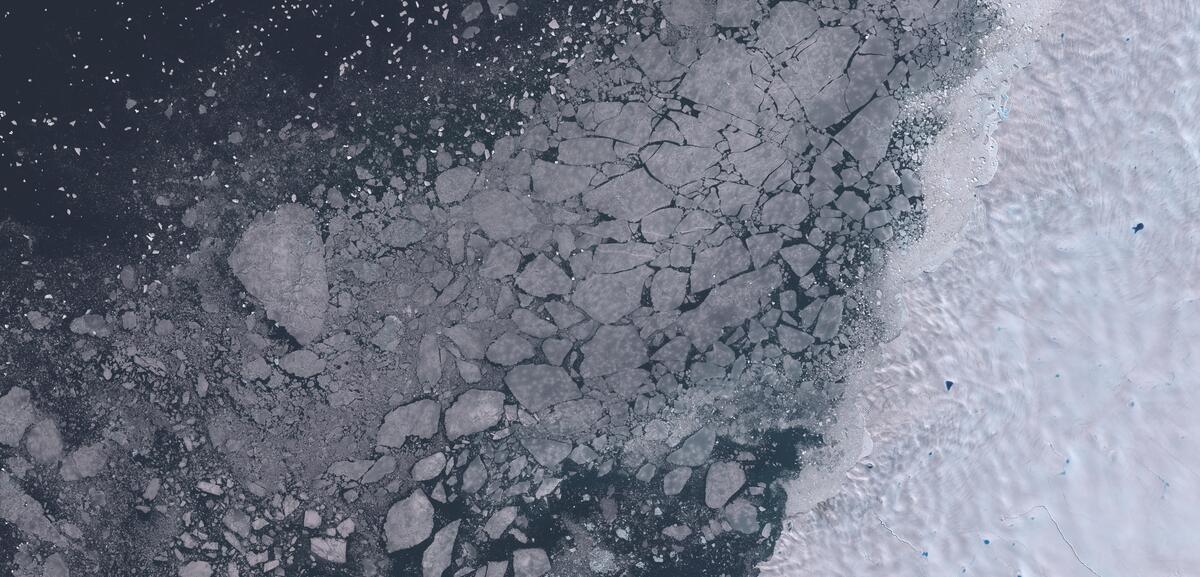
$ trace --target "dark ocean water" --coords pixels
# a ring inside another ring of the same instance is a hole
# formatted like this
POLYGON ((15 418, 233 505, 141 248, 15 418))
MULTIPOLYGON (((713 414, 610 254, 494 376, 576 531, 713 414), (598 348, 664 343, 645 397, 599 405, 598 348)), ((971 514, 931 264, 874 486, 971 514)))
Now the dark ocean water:
MULTIPOLYGON (((149 161, 156 145, 199 146, 225 136, 219 109, 181 122, 166 123, 162 110, 175 100, 198 102, 209 88, 219 85, 224 109, 241 117, 265 119, 318 118, 326 123, 352 117, 371 105, 412 108, 430 92, 446 101, 521 92, 528 87, 515 75, 501 86, 484 83, 488 75, 473 73, 475 86, 429 85, 414 91, 400 76, 462 76, 448 73, 455 47, 437 6, 379 0, 285 4, 220 0, 162 3, 147 2, 14 4, 0 12, 0 107, 3 130, 0 142, 0 222, 27 228, 38 237, 41 256, 79 255, 103 244, 119 244, 117 250, 130 251, 138 244, 127 242, 164 215, 148 202, 147 192, 137 190, 135 168, 149 161)), ((497 69, 519 55, 504 49, 531 35, 520 16, 494 23, 488 32, 500 37, 497 69)), ((525 3, 527 15, 563 8, 556 3, 525 3)), ((465 2, 448 8, 457 13, 465 2)))

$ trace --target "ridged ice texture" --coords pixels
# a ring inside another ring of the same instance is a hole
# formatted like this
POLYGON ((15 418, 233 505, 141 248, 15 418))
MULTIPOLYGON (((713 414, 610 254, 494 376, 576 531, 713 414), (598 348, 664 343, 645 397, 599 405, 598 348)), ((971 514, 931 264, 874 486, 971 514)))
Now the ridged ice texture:
POLYGON ((875 451, 851 470, 842 494, 796 519, 763 574, 786 576, 806 575, 1148 576, 1200 575, 1200 263, 1200 6, 1179 0, 1070 2, 1048 27, 1032 66, 1012 81, 1009 116, 997 131, 999 170, 991 183, 976 190, 979 206, 958 250, 940 267, 905 286, 900 298, 906 310, 900 337, 884 346, 883 360, 864 394, 875 451))

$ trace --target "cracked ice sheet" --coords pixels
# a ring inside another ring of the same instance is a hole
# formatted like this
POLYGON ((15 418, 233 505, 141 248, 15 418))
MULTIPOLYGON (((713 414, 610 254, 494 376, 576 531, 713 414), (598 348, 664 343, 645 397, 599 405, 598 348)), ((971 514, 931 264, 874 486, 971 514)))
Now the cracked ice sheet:
MULTIPOLYGON (((887 345, 876 377, 890 386, 868 403, 867 432, 877 439, 851 474, 847 488, 818 511, 806 512, 782 538, 763 574, 866 574, 953 573, 1093 576, 1190 574, 1200 563, 1200 553, 1191 545, 1200 516, 1195 456, 1200 453, 1200 428, 1193 416, 1200 404, 1193 377, 1200 348, 1200 310, 1193 287, 1200 285, 1200 241, 1185 232, 1200 209, 1200 198, 1187 171, 1196 152, 1194 126, 1182 120, 1186 111, 1169 103, 1200 98, 1200 81, 1176 71, 1200 67, 1193 45, 1200 14, 1177 0, 1155 4, 1090 6, 1070 5, 1046 30, 1031 67, 1014 79, 1010 98, 1025 104, 997 134, 1001 164, 995 179, 978 190, 982 215, 964 232, 969 243, 928 275, 906 285, 901 297, 908 317, 899 338, 887 345), (1064 169, 1085 171, 1075 183, 1057 179, 1064 169), (1132 89, 1122 80, 1135 70, 1147 81, 1132 89), (1137 112, 1148 106, 1169 112, 1149 120, 1137 112), (1155 38, 1155 42, 1126 45, 1111 38, 1155 38), (1045 201, 1032 213, 1027 202, 1035 194, 1045 201), (1123 159, 1097 168, 1095 157, 1123 159), (1130 222, 1145 221, 1145 230, 1134 235, 1130 222), (845 543, 855 542, 856 554, 845 554, 845 543), (1060 32, 1075 40, 1058 45, 1060 32)), ((925 170, 966 179, 939 156, 925 170)), ((971 145, 947 139, 940 150, 971 145)))
POLYGON ((762 79, 771 77, 770 67, 765 58, 748 52, 732 41, 725 41, 718 44, 703 55, 688 72, 679 90, 680 95, 713 108, 744 119, 754 119, 758 112, 759 104, 763 101, 764 93, 757 85, 762 79))

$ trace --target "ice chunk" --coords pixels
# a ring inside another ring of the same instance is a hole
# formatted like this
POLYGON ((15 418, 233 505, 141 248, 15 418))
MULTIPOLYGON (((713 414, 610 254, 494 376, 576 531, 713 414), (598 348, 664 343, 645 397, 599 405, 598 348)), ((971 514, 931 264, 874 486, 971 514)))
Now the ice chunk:
POLYGON ((662 530, 663 534, 677 541, 682 541, 692 534, 693 532, 688 526, 681 524, 676 524, 667 527, 662 530))
POLYGON ((475 171, 467 167, 459 166, 444 171, 437 177, 435 184, 438 200, 443 204, 450 204, 458 202, 466 198, 475 182, 477 175, 475 171))
POLYGON ((442 374, 442 357, 436 334, 429 333, 423 336, 418 345, 418 354, 416 372, 419 381, 428 387, 440 381, 442 374))
POLYGON ((178 571, 178 577, 212 577, 213 573, 211 564, 205 561, 192 561, 181 566, 178 571))
POLYGON ((768 178, 778 170, 783 170, 783 177, 790 176, 790 169, 785 167, 788 155, 783 149, 775 145, 767 143, 762 143, 748 150, 731 154, 728 159, 733 163, 735 169, 751 186, 762 187, 768 178))
POLYGON ((554 324, 540 317, 535 313, 527 309, 516 309, 511 315, 512 320, 520 331, 531 336, 539 338, 545 338, 556 334, 557 328, 554 324))
POLYGON ((560 365, 572 347, 571 341, 564 339, 548 339, 542 343, 542 350, 548 362, 555 365, 560 365))
POLYGON ((477 571, 475 577, 504 577, 507 575, 508 563, 507 559, 501 561, 488 561, 486 568, 486 574, 481 576, 477 571))
POLYGON ((414 481, 422 482, 434 479, 441 474, 447 462, 446 456, 442 453, 438 452, 418 460, 413 466, 411 470, 411 476, 414 481))
POLYGON ((408 437, 431 438, 437 433, 438 429, 440 407, 436 401, 427 399, 417 401, 397 408, 388 413, 378 432, 377 439, 377 444, 388 447, 401 448, 408 437))
POLYGON ((371 468, 374 463, 369 460, 343 460, 332 463, 327 470, 328 474, 337 476, 351 480, 358 480, 371 468))
POLYGON ((868 213, 869 207, 867 203, 851 190, 845 190, 839 197, 835 203, 836 207, 854 220, 860 220, 868 213))
POLYGON ((800 2, 782 2, 775 5, 759 27, 757 46, 771 54, 776 55, 796 46, 816 32, 820 24, 817 13, 812 7, 800 2))
POLYGON ((478 2, 473 2, 469 4, 462 10, 461 15, 464 21, 469 22, 473 21, 481 15, 483 11, 482 3, 478 2))
POLYGON ((768 261, 772 259, 779 250, 782 245, 782 239, 780 235, 776 233, 770 232, 752 236, 745 241, 747 245, 755 268, 761 268, 766 265, 768 261))
POLYGON ((536 226, 537 220, 528 204, 529 200, 519 198, 511 192, 500 190, 485 190, 473 198, 471 204, 474 217, 488 237, 494 240, 503 240, 527 233, 536 226))
POLYGON ((65 481, 75 481, 98 475, 104 468, 107 463, 107 451, 102 441, 95 444, 84 446, 73 451, 64 459, 60 468, 60 474, 65 481))
MULTIPOLYGON (((234 533, 242 537, 248 537, 251 530, 251 522, 249 514, 239 509, 233 508, 229 508, 222 517, 222 524, 228 529, 234 533)), ((318 526, 319 524, 319 515, 318 517, 318 526)))
POLYGON ((664 183, 670 185, 678 186, 698 180, 703 176, 707 168, 719 162, 722 155, 714 149, 691 146, 682 146, 670 143, 663 143, 650 157, 645 159, 646 167, 652 175, 664 183))
POLYGON ((432 532, 434 511, 432 505, 424 493, 420 489, 416 489, 406 498, 393 504, 387 513, 384 529, 387 549, 389 553, 414 547, 427 539, 432 532))
POLYGON ((10 475, 7 471, 0 470, 0 518, 11 524, 23 533, 64 548, 68 545, 66 540, 46 516, 42 505, 36 500, 27 495, 17 482, 10 475))
POLYGON ((566 294, 571 291, 572 283, 570 278, 566 274, 561 267, 543 255, 538 255, 533 261, 529 263, 517 277, 516 282, 517 286, 530 295, 541 297, 566 294))
POLYGON ((688 467, 677 467, 666 474, 663 479, 663 491, 665 495, 672 496, 681 493, 692 475, 692 469, 688 467))
POLYGON ((640 306, 644 283, 651 271, 648 267, 642 266, 628 271, 612 274, 597 274, 590 276, 579 285, 572 296, 572 302, 594 319, 603 323, 615 323, 636 309, 640 306))
POLYGON ((578 387, 562 367, 548 365, 522 365, 511 369, 505 378, 505 383, 516 399, 529 411, 537 412, 557 403, 578 398, 580 394, 578 387))
POLYGON ((890 221, 891 216, 887 210, 877 210, 866 214, 864 220, 864 226, 870 229, 877 228, 886 224, 890 221))
POLYGON ((531 174, 533 190, 541 200, 552 203, 561 202, 577 195, 585 191, 597 173, 596 169, 584 166, 576 166, 561 164, 556 164, 538 160, 533 163, 531 174))
MULTIPOLYGON (((54 464, 61 459, 63 452, 63 447, 61 435, 54 421, 48 418, 39 421, 29 428, 25 437, 26 450, 34 461, 41 464, 54 464)), ((0 422, 4 422, 3 410, 0 410, 0 422)))
POLYGON ((657 255, 653 245, 642 243, 607 243, 597 246, 594 250, 591 269, 593 273, 616 273, 629 270, 653 260, 657 255))
POLYGON ((306 349, 301 349, 287 354, 280 361, 280 367, 286 372, 294 376, 301 378, 307 378, 315 376, 324 371, 326 365, 325 361, 311 351, 306 349))
POLYGON ((780 254, 789 268, 796 277, 802 277, 807 274, 812 267, 819 259, 820 255, 820 251, 810 245, 802 244, 791 245, 780 250, 780 254))
POLYGON ((754 118, 765 95, 758 85, 755 73, 770 77, 772 72, 765 58, 748 52, 736 41, 719 41, 697 61, 693 63, 678 90, 679 94, 694 101, 745 119, 754 118))
POLYGON ((62 553, 54 553, 45 559, 42 570, 41 577, 70 577, 70 569, 62 553))
POLYGON ((567 139, 559 144, 558 161, 572 165, 596 165, 617 160, 618 157, 614 149, 614 141, 608 138, 583 137, 567 139))
POLYGON ((760 310, 760 300, 769 295, 778 287, 781 281, 780 271, 774 265, 740 275, 714 288, 700 306, 681 315, 680 323, 685 333, 692 340, 692 344, 700 348, 707 347, 718 337, 723 328, 743 323, 760 310))
POLYGON ((462 393, 445 413, 445 428, 448 439, 452 441, 460 437, 484 431, 498 424, 502 418, 505 395, 498 391, 491 391, 476 389, 472 389, 462 393))
POLYGON ((708 507, 715 509, 721 509, 726 503, 745 483, 745 475, 740 465, 735 462, 723 462, 713 463, 709 468, 706 479, 705 488, 705 502, 708 507))
POLYGON ((395 471, 396 465, 396 459, 389 455, 385 455, 373 463, 361 478, 361 482, 365 484, 375 483, 395 471))
POLYGON ((314 222, 314 214, 310 209, 294 204, 287 204, 256 218, 245 231, 228 258, 229 266, 248 292, 262 303, 268 317, 278 323, 303 346, 311 342, 321 333, 329 298, 323 244, 314 222))
POLYGON ((551 564, 548 556, 544 550, 539 548, 535 549, 518 549, 513 552, 513 565, 514 577, 541 577, 549 572, 551 568, 551 564))
POLYGON ((553 468, 569 456, 572 450, 571 444, 549 439, 529 437, 531 438, 521 438, 521 443, 532 456, 542 465, 549 468, 553 468))
MULTIPOLYGON (((781 68, 779 73, 800 102, 807 107, 821 90, 842 76, 853 52, 859 45, 860 39, 859 33, 849 26, 830 26, 818 28, 815 32, 810 32, 812 38, 805 42, 804 57, 789 59, 789 66, 781 68)), ((804 33, 805 28, 787 30, 787 23, 780 22, 787 34, 804 33)), ((842 101, 843 92, 837 90, 836 97, 842 101)), ((798 20, 802 22, 808 20, 802 17, 798 20)), ((799 10, 810 9, 806 7, 799 10)))
POLYGON ((733 529, 744 534, 752 534, 758 531, 757 508, 751 503, 745 500, 739 498, 725 506, 723 513, 726 520, 733 529))
MULTIPOLYGON (((35 330, 43 330, 50 326, 51 322, 51 319, 40 311, 29 311, 24 315, 31 327, 35 330)), ((132 315, 136 321, 136 315, 128 311, 124 315, 132 315)))
POLYGON ((521 253, 507 244, 497 243, 490 250, 485 261, 479 270, 479 274, 485 278, 494 279, 499 279, 516 273, 521 259, 521 253))
POLYGON ((546 309, 560 329, 566 329, 585 320, 586 316, 578 309, 566 303, 559 301, 551 301, 544 304, 546 309))
POLYGON ((661 183, 655 180, 644 170, 638 169, 612 179, 597 187, 584 193, 583 200, 587 207, 609 215, 615 218, 630 221, 637 221, 654 211, 670 205, 672 201, 672 193, 661 183))
POLYGON ((638 65, 648 78, 658 81, 680 77, 685 69, 672 57, 668 47, 664 46, 656 35, 652 35, 634 49, 633 56, 638 65))
POLYGON ((430 544, 422 554, 422 577, 441 577, 451 563, 453 551, 460 526, 462 520, 455 520, 438 531, 430 544))
POLYGON ((702 292, 750 268, 751 264, 750 255, 739 238, 734 237, 715 247, 709 247, 699 252, 696 256, 691 269, 690 283, 692 292, 702 292))
POLYGON ((510 332, 502 335, 489 346, 486 353, 486 359, 495 364, 505 366, 512 366, 530 358, 535 354, 532 344, 519 335, 510 332))
POLYGON ((717 26, 734 28, 750 26, 754 17, 759 15, 758 3, 754 0, 719 0, 716 6, 715 17, 717 26))
POLYGON ((635 475, 636 479, 644 483, 647 483, 652 480, 657 470, 657 468, 652 463, 646 463, 639 468, 635 475))
POLYGON ((703 0, 667 0, 662 3, 663 14, 672 24, 697 28, 701 28, 712 21, 713 5, 703 0))
POLYGON ((593 338, 582 347, 583 359, 579 374, 585 378, 604 376, 626 369, 637 368, 649 361, 645 343, 634 326, 628 325, 604 325, 599 328, 593 338))
POLYGON ((844 305, 844 297, 840 296, 832 296, 824 303, 818 316, 816 322, 813 332, 813 336, 821 340, 826 340, 830 339, 837 334, 841 323, 844 305))
POLYGON ((557 404, 540 418, 547 431, 557 434, 570 434, 590 430, 593 424, 600 419, 603 414, 603 406, 598 400, 587 398, 582 398, 557 404))
POLYGON ((813 337, 797 329, 791 327, 780 325, 777 330, 777 334, 779 345, 788 352, 797 353, 802 351, 815 342, 813 337))
POLYGON ((719 206, 721 213, 727 216, 736 216, 742 213, 743 207, 749 206, 752 208, 757 205, 761 192, 758 187, 732 182, 723 182, 718 185, 719 206))
POLYGON ((518 512, 518 508, 514 506, 509 506, 500 509, 488 518, 483 529, 490 539, 495 540, 500 538, 516 518, 518 512))
POLYGON ((690 436, 674 451, 667 456, 668 462, 677 465, 691 467, 703 465, 708 459, 715 445, 716 436, 715 430, 710 427, 704 427, 690 436))
POLYGON ((344 564, 346 561, 346 542, 344 539, 328 537, 315 537, 310 540, 310 552, 315 557, 334 564, 344 564))
POLYGON ((682 244, 692 245, 699 241, 700 237, 717 228, 719 222, 714 216, 703 210, 696 209, 688 212, 676 228, 676 236, 682 244))
POLYGON ((866 170, 873 169, 883 157, 889 143, 888 137, 893 130, 893 124, 899 114, 899 104, 892 96, 885 96, 876 98, 855 115, 854 119, 834 137, 859 163, 866 170))
POLYGON ((424 226, 420 223, 411 219, 402 218, 394 221, 384 228, 381 232, 379 237, 382 242, 394 248, 405 248, 418 242, 424 238, 427 232, 424 226))
POLYGON ((462 491, 467 494, 472 494, 478 491, 484 484, 487 480, 488 476, 487 468, 480 457, 476 456, 468 465, 462 476, 462 491))
POLYGON ((485 350, 478 330, 467 325, 459 324, 444 331, 444 335, 448 337, 456 345, 463 356, 468 359, 479 359, 484 357, 485 350))
POLYGON ((673 310, 682 305, 687 294, 688 280, 689 274, 672 269, 660 269, 654 276, 651 283, 650 291, 652 304, 655 310, 662 311, 673 310))
POLYGON ((763 204, 760 218, 760 222, 765 225, 797 225, 806 219, 810 212, 807 200, 799 194, 788 192, 781 192, 772 197, 763 204))
POLYGON ((0 444, 14 447, 19 444, 26 430, 33 422, 35 417, 29 391, 21 387, 13 386, 0 400, 0 444))
POLYGON ((382 326, 376 334, 371 338, 371 343, 382 350, 390 352, 395 352, 398 348, 401 342, 401 338, 404 333, 404 327, 401 321, 396 317, 391 314, 384 318, 382 326))
POLYGON ((73 334, 94 336, 103 338, 109 336, 111 332, 104 317, 97 314, 87 314, 76 318, 70 323, 69 328, 73 334))
POLYGON ((675 207, 671 207, 658 210, 647 215, 640 221, 640 228, 643 238, 648 242, 654 243, 665 239, 669 237, 683 218, 683 210, 675 207))
POLYGON ((594 450, 586 445, 577 445, 569 456, 572 461, 578 464, 587 464, 592 462, 599 458, 599 454, 594 450))

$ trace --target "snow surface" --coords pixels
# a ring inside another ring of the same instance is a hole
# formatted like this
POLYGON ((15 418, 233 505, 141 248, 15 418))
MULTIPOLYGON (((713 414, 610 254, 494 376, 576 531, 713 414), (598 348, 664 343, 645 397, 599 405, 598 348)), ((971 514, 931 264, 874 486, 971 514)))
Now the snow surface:
POLYGON ((995 48, 1017 55, 998 56, 967 90, 955 117, 960 125, 939 143, 923 175, 931 197, 929 244, 895 256, 893 278, 903 286, 895 304, 897 336, 884 346, 861 388, 863 451, 837 492, 813 477, 798 483, 794 517, 764 575, 845 575, 1158 576, 1193 575, 1200 564, 1200 426, 1196 366, 1200 358, 1200 172, 1200 133, 1195 125, 1200 106, 1200 10, 1187 1, 1121 2, 1068 2, 1047 18, 1034 3, 1016 8, 1014 30, 1041 31, 1028 68, 1014 77, 1005 100, 1002 69, 1021 59, 1018 33, 995 48), (999 123, 992 157, 986 116, 999 123), (986 183, 994 158, 997 170, 991 181, 971 191, 971 178, 986 183))

